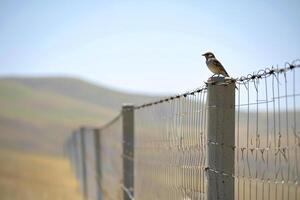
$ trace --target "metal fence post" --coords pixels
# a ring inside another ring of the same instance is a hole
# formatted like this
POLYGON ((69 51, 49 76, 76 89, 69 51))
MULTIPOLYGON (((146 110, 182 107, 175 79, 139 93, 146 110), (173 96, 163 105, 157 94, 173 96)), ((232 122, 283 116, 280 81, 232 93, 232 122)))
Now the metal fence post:
POLYGON ((126 200, 131 200, 134 195, 134 106, 131 104, 126 104, 122 106, 123 126, 123 179, 123 199, 126 200))
POLYGON ((101 159, 100 155, 101 145, 100 141, 101 137, 100 138, 101 130, 99 129, 94 129, 94 134, 95 146, 96 162, 97 179, 98 189, 97 194, 98 192, 98 200, 102 200, 103 199, 101 191, 101 180, 102 176, 101 167, 101 159))
POLYGON ((234 154, 235 132, 235 84, 233 79, 221 77, 213 77, 208 80, 208 92, 207 96, 208 114, 208 125, 207 129, 208 133, 208 156, 206 172, 207 172, 207 200, 234 200, 234 154))
POLYGON ((87 195, 87 184, 86 169, 86 165, 85 148, 85 139, 84 135, 85 133, 85 129, 86 128, 82 127, 80 129, 80 138, 81 158, 80 164, 82 165, 82 189, 83 195, 86 199, 87 195))

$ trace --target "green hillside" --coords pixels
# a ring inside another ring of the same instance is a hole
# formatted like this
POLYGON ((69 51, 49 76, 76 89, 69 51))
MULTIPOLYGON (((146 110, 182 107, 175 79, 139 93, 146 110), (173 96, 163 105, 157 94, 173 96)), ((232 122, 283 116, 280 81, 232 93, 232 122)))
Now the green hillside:
POLYGON ((118 113, 123 102, 131 102, 137 104, 153 99, 146 96, 128 94, 107 89, 97 86, 81 80, 70 78, 1 78, 0 83, 0 147, 11 148, 33 151, 44 153, 61 154, 64 138, 70 134, 72 130, 82 125, 89 125, 98 126, 104 123, 118 113))
MULTIPOLYGON (((83 125, 92 126, 99 126, 111 119, 119 112, 122 104, 127 102, 131 102, 138 105, 145 102, 154 101, 153 97, 124 93, 101 87, 78 79, 70 78, 52 78, 47 77, 43 78, 0 78, 0 147, 9 148, 61 155, 65 138, 76 128, 83 125)), ((262 140, 265 136, 267 119, 265 113, 261 112, 259 115, 259 131, 262 140)), ((255 121, 257 116, 255 112, 250 112, 248 117, 251 125, 248 131, 252 134, 250 139, 254 141, 256 130, 255 121)), ((246 111, 241 111, 240 116, 240 135, 246 135, 247 115, 246 111)), ((269 119, 269 132, 273 131, 273 118, 270 112, 269 119)), ((296 124, 300 123, 300 113, 297 109, 296 118, 296 124)), ((287 127, 286 120, 281 120, 281 127, 287 127)), ((291 111, 287 119, 294 119, 291 111)), ((288 126, 291 130, 293 121, 291 120, 288 126)), ((285 113, 281 113, 282 119, 285 119, 285 113)))

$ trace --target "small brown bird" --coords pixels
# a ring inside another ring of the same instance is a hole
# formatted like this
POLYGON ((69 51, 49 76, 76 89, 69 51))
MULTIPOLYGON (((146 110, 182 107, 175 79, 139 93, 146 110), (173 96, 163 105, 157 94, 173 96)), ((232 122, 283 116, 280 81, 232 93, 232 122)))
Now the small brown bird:
POLYGON ((206 59, 206 63, 208 67, 214 74, 215 76, 215 74, 220 75, 220 74, 224 76, 225 77, 229 77, 229 75, 226 71, 222 64, 216 59, 213 53, 209 52, 202 54, 203 57, 204 55, 206 59))

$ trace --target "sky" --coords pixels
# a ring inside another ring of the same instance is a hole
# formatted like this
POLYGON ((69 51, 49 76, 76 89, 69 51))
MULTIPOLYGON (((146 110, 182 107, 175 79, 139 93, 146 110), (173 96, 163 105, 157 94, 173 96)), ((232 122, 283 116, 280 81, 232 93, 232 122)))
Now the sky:
POLYGON ((155 94, 181 92, 201 86, 212 74, 206 67, 204 58, 200 55, 207 51, 212 51, 223 64, 229 74, 233 77, 238 77, 268 67, 275 65, 283 66, 285 62, 290 62, 300 57, 300 1, 259 0, 247 1, 175 1, 156 0, 146 1, 138 0, 134 1, 114 0, 109 1, 43 0, 0 0, 0 76, 66 76, 76 77, 109 87, 131 92, 155 94))

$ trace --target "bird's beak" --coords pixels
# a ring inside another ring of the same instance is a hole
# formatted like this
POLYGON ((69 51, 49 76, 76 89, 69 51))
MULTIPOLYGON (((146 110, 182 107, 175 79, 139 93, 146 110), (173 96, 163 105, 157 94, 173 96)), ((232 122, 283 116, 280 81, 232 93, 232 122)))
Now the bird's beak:
POLYGON ((207 54, 202 54, 202 56, 205 56, 207 54))

